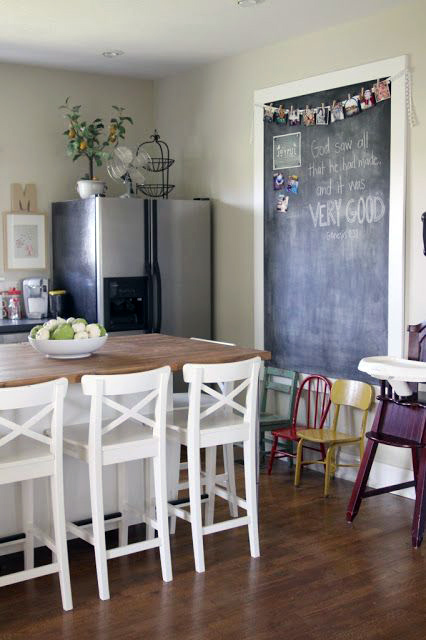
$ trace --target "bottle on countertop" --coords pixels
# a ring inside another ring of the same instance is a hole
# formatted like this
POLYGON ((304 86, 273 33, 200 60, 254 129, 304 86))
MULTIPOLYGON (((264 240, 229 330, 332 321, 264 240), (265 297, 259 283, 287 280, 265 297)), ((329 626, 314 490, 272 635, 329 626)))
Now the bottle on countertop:
POLYGON ((8 290, 7 293, 8 300, 7 305, 7 315, 8 319, 13 320, 18 320, 22 318, 22 291, 17 289, 14 287, 8 290))

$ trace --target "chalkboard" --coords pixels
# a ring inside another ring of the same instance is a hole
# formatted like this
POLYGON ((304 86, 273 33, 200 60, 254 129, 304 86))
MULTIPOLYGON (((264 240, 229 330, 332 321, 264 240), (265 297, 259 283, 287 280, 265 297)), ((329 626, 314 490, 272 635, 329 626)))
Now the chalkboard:
MULTIPOLYGON (((293 126, 265 121, 264 130, 264 258, 265 347, 271 351, 274 365, 307 373, 319 373, 332 377, 367 380, 357 369, 361 357, 388 353, 388 267, 391 98, 357 114, 327 125, 293 126), (277 138, 289 134, 300 134, 300 159, 293 143, 296 138, 277 138)), ((372 82, 301 96, 285 101, 285 108, 326 105, 359 93, 362 86, 371 86, 372 82)))

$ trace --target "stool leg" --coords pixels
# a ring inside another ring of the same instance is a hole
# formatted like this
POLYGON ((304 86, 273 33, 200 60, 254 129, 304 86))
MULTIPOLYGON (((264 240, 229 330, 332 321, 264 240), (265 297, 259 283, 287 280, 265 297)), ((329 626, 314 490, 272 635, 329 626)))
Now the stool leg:
POLYGON ((236 500, 237 495, 236 488, 234 457, 234 444, 223 445, 224 469, 227 476, 228 501, 229 505, 230 515, 233 517, 238 517, 238 506, 236 500))
POLYGON ((90 490, 95 556, 99 595, 101 600, 107 600, 110 598, 107 563, 105 533, 103 498, 102 473, 102 466, 94 460, 89 460, 89 470, 90 490))
POLYGON ((260 552, 259 544, 258 521, 257 494, 257 486, 256 479, 257 475, 256 462, 256 455, 255 438, 244 441, 244 464, 245 486, 247 509, 247 513, 249 520, 248 528, 250 547, 250 552, 252 557, 260 557, 260 552))
POLYGON ((275 455, 277 450, 278 442, 278 436, 274 436, 273 444, 271 449, 268 467, 268 475, 271 475, 272 471, 272 467, 274 462, 275 455))
POLYGON ((335 452, 335 448, 332 444, 327 450, 326 459, 325 469, 324 490, 324 497, 328 497, 329 494, 330 476, 331 478, 333 460, 333 456, 335 452))
POLYGON ((23 532, 25 533, 24 554, 24 566, 26 570, 34 568, 34 536, 32 532, 34 513, 34 480, 26 480, 21 483, 21 497, 23 532))
POLYGON ((196 572, 203 573, 205 570, 205 566, 203 540, 201 507, 200 462, 200 449, 195 449, 189 442, 188 447, 188 469, 189 483, 190 505, 191 523, 195 566, 196 572))
POLYGON ((412 447, 411 451, 412 453, 412 459, 414 478, 415 484, 417 487, 417 481, 419 465, 418 452, 417 447, 412 447))
POLYGON ((292 457, 294 454, 294 441, 290 440, 287 441, 287 446, 286 448, 291 455, 289 457, 288 455, 289 467, 291 470, 293 466, 293 457, 292 457))
POLYGON ((217 447, 215 446, 205 448, 206 463, 205 461, 206 475, 206 492, 209 496, 208 500, 205 504, 205 525, 212 525, 214 520, 215 496, 216 461, 217 447))
POLYGON ((421 545, 423 537, 426 513, 426 449, 423 448, 420 453, 419 458, 417 479, 416 492, 416 497, 412 528, 412 545, 417 548, 421 545))
POLYGON ((300 482, 300 478, 303 458, 303 440, 301 439, 298 441, 297 448, 296 467, 294 483, 295 486, 299 486, 300 482))
MULTIPOLYGON (((175 515, 171 515, 170 518, 170 525, 169 527, 170 535, 174 535, 176 532, 176 523, 177 519, 175 515)), ((176 487, 178 486, 180 479, 180 461, 182 453, 182 449, 180 445, 179 448, 179 461, 178 465, 177 476, 176 487)), ((178 498, 179 490, 175 489, 173 493, 172 499, 176 499, 178 498)))
MULTIPOLYGON (((153 498, 153 485, 152 462, 152 458, 147 458, 143 460, 144 476, 144 482, 145 504, 145 513, 149 518, 154 519, 153 498)), ((155 530, 151 526, 147 524, 146 527, 146 540, 154 539, 155 535, 155 530)))
POLYGON ((118 504, 118 508, 122 515, 119 525, 119 546, 126 546, 128 543, 128 525, 129 527, 127 509, 128 496, 127 477, 127 470, 126 463, 121 463, 117 465, 118 504))
POLYGON ((63 486, 62 463, 62 458, 61 462, 55 461, 56 469, 55 473, 50 479, 51 496, 55 546, 55 551, 57 559, 60 585, 63 607, 65 611, 73 609, 70 579, 67 544, 66 525, 63 486), (58 472, 58 465, 60 469, 58 472))
POLYGON ((346 516, 346 520, 351 523, 357 515, 368 480, 371 469, 377 449, 378 443, 369 439, 360 465, 355 483, 347 509, 346 516))
POLYGON ((173 577, 172 572, 168 523, 168 514, 167 483, 165 462, 161 461, 160 456, 153 459, 154 473, 155 498, 156 508, 156 517, 158 529, 158 535, 160 543, 160 556, 163 580, 166 582, 171 581, 173 577))

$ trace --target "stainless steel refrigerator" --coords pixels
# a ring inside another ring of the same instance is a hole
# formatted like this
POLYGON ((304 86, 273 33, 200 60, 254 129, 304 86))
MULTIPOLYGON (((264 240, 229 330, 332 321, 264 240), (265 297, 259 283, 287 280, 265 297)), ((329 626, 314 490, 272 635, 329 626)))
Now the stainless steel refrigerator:
POLYGON ((86 318, 90 322, 97 321, 105 325, 108 331, 132 331, 159 332, 188 337, 194 336, 210 339, 212 331, 211 232, 211 210, 209 200, 154 200, 135 198, 95 198, 52 203, 53 286, 67 291, 67 315, 86 318))

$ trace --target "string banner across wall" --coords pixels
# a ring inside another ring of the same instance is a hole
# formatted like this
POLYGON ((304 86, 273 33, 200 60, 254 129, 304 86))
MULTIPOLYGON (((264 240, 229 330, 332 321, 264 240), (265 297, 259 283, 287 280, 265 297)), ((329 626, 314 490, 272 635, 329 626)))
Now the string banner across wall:
MULTIPOLYGON (((283 103, 272 103, 263 105, 265 122, 273 122, 285 126, 295 126, 301 124, 305 126, 325 126, 356 115, 391 97, 391 81, 397 79, 399 75, 394 78, 377 79, 375 83, 369 86, 362 87, 357 95, 349 95, 344 100, 337 98, 332 100, 331 104, 322 103, 318 105, 288 106, 283 103)), ((412 96, 412 82, 410 70, 405 70, 406 104, 407 114, 410 126, 415 126, 417 122, 412 96)))

